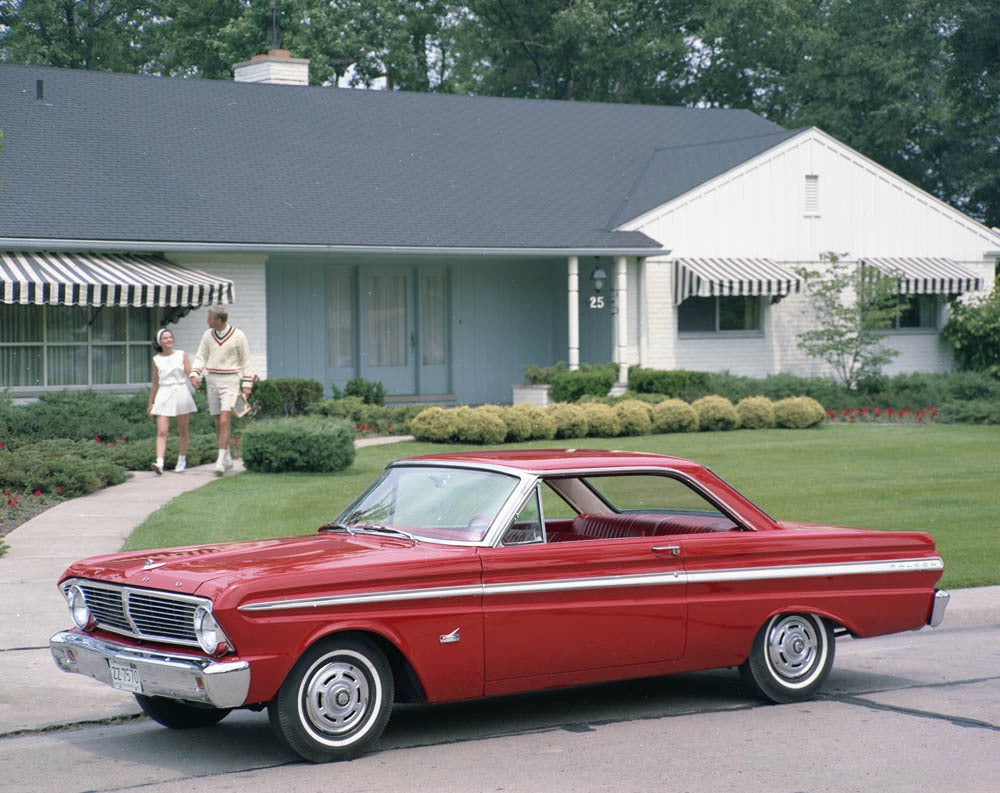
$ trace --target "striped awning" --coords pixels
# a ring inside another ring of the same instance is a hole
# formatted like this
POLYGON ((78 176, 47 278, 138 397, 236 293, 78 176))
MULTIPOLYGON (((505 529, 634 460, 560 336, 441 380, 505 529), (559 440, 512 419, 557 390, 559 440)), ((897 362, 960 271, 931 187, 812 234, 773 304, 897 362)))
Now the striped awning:
POLYGON ((885 274, 899 274, 900 294, 956 294, 969 291, 979 291, 982 287, 983 280, 951 259, 930 257, 880 257, 862 259, 862 264, 873 267, 885 274))
POLYGON ((801 281, 797 275, 766 258, 684 258, 675 260, 674 283, 674 299, 677 306, 689 297, 740 296, 769 296, 778 297, 801 291, 801 281))
POLYGON ((171 307, 189 310, 200 305, 234 302, 234 287, 232 281, 171 263, 160 257, 147 255, 87 252, 22 252, 0 251, 0 302, 7 304, 62 305, 121 307, 171 307))

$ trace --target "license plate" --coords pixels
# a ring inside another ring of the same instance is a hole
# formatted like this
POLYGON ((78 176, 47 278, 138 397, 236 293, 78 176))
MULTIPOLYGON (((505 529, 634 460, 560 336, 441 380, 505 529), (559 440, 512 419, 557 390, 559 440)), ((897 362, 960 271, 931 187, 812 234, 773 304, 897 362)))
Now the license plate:
POLYGON ((113 688, 134 693, 142 693, 142 685, 139 670, 134 664, 121 662, 109 659, 108 662, 111 674, 111 684, 113 688))

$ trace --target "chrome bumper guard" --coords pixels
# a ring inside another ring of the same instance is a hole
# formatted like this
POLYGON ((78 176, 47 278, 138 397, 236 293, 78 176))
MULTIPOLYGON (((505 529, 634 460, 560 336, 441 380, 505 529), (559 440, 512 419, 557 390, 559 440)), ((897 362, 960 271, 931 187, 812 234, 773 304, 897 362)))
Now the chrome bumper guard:
POLYGON ((937 627, 943 622, 946 609, 950 599, 950 595, 947 591, 941 590, 935 590, 934 598, 931 612, 927 623, 932 627, 937 627))
POLYGON ((142 694, 203 703, 219 708, 237 707, 244 704, 250 685, 250 668, 246 661, 216 661, 200 657, 146 650, 119 644, 72 631, 56 633, 49 641, 50 649, 57 665, 66 672, 82 674, 111 686, 112 682, 109 661, 134 665, 140 674, 142 694))

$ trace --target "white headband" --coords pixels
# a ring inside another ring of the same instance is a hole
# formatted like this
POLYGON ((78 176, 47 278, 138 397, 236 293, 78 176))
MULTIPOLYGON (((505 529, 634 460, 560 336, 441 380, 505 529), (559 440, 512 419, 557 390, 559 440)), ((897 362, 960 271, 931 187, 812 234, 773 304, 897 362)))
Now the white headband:
POLYGON ((156 342, 158 346, 162 347, 161 338, 164 333, 168 332, 167 328, 163 328, 158 331, 156 338, 156 342))

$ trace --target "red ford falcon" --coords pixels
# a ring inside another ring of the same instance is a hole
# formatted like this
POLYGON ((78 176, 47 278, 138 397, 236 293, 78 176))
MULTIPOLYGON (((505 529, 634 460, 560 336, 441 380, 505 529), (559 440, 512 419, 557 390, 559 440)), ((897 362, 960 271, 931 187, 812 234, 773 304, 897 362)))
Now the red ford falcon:
POLYGON ((914 532, 886 532, 777 522, 704 467, 686 460, 644 453, 572 450, 521 450, 435 455, 396 461, 334 521, 315 535, 94 557, 72 565, 59 581, 76 628, 54 635, 49 643, 58 666, 132 693, 148 716, 170 728, 206 726, 220 721, 233 708, 267 709, 276 736, 302 757, 318 762, 352 758, 372 746, 384 729, 394 702, 440 702, 721 667, 738 667, 754 695, 777 703, 804 700, 819 690, 833 665, 836 635, 866 637, 940 624, 949 595, 934 588, 944 568, 930 535, 914 532))

